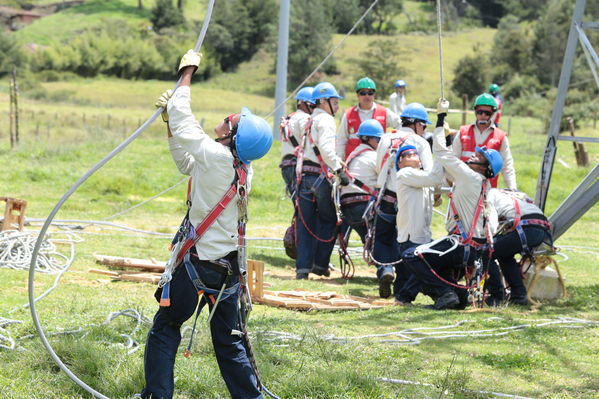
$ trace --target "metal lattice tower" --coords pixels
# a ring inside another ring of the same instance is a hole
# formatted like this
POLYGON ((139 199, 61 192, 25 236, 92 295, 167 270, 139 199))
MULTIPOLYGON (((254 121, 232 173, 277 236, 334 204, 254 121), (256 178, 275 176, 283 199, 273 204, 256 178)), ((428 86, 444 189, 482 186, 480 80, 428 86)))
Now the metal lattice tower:
MULTIPOLYGON (((583 29, 599 29, 599 22, 584 22, 583 17, 586 6, 586 0, 577 0, 574 11, 560 76, 557 96, 553 109, 551 121, 548 133, 548 137, 537 185, 535 202, 543 211, 545 207, 557 148, 557 140, 580 142, 599 143, 599 138, 589 137, 577 137, 560 135, 560 125, 563 115, 563 110, 570 81, 578 42, 580 42, 596 83, 599 88, 599 58, 583 29)), ((594 205, 599 199, 599 163, 590 172, 560 205, 549 218, 553 225, 553 234, 555 240, 564 233, 594 205)))

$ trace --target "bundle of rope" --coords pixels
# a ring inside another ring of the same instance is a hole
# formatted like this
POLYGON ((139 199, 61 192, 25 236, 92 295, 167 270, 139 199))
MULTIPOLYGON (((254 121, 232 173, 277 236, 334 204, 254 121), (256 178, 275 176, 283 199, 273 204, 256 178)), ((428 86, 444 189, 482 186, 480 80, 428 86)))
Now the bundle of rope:
POLYGON ((12 324, 22 324, 23 322, 19 320, 15 320, 9 319, 2 317, 0 317, 0 348, 11 350, 14 350, 16 346, 15 341, 12 337, 9 331, 4 328, 6 326, 12 324))
MULTIPOLYGON (((57 274, 66 269, 70 266, 74 259, 74 244, 82 241, 82 239, 71 233, 48 233, 45 240, 41 244, 40 250, 35 263, 35 270, 40 273, 57 274), (56 243, 63 243, 70 246, 70 251, 68 256, 58 251, 56 243), (62 235, 55 238, 50 238, 51 235, 55 236, 58 234, 62 235)), ((14 230, 0 232, 0 267, 21 270, 28 270, 31 263, 31 259, 35 244, 38 237, 38 232, 22 232, 14 230)))

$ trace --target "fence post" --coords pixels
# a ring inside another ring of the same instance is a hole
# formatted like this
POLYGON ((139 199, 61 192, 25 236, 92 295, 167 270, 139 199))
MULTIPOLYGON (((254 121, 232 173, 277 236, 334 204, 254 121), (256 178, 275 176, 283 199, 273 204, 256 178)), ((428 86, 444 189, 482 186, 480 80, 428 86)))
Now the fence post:
MULTIPOLYGON (((586 151, 583 143, 573 142, 574 149, 576 161, 578 166, 586 167, 588 164, 588 155, 586 151)), ((570 130, 570 135, 575 138, 575 130, 574 121, 572 117, 568 117, 567 120, 570 130)))
POLYGON ((463 99, 463 104, 462 108, 463 110, 462 117, 462 121, 461 126, 466 125, 467 115, 467 108, 468 98, 467 94, 463 94, 462 101, 463 99))

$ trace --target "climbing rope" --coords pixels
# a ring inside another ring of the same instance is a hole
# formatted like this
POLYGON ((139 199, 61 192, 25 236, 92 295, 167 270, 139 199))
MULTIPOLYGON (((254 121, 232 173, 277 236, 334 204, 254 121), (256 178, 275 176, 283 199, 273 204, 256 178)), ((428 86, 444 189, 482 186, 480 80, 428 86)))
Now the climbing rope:
MULTIPOLYGON (((89 170, 64 194, 50 213, 43 226, 36 242, 32 253, 29 274, 28 289, 32 318, 37 330, 39 336, 43 344, 55 362, 74 382, 97 398, 109 399, 86 384, 75 375, 62 361, 56 354, 46 337, 39 321, 35 307, 34 288, 35 265, 47 230, 56 214, 71 195, 90 177, 98 170, 118 154, 132 142, 163 112, 164 108, 162 107, 156 110, 153 115, 140 126, 135 132, 89 170)), ((199 51, 203 43, 210 22, 215 0, 210 0, 199 36, 193 51, 199 51)), ((179 80, 175 87, 175 91, 179 84, 179 80)))
POLYGON ((23 322, 19 320, 15 320, 9 319, 2 317, 0 317, 0 348, 11 350, 14 350, 16 347, 15 341, 12 337, 9 331, 4 328, 11 324, 22 324, 23 322))
POLYGON ((315 69, 293 90, 289 96, 280 103, 276 105, 274 109, 264 117, 267 118, 271 116, 282 106, 293 97, 294 97, 298 90, 304 86, 312 77, 329 59, 345 41, 354 31, 361 22, 370 12, 378 2, 378 0, 374 0, 369 7, 356 22, 352 27, 347 33, 327 55, 315 69))

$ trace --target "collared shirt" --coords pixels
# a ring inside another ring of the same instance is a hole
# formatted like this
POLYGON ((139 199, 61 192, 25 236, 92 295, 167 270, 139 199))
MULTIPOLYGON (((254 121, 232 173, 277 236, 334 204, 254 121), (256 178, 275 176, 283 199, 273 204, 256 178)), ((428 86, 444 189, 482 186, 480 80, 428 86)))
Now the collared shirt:
MULTIPOLYGON (((503 176, 507 188, 517 190, 516 175, 513 158, 511 154, 508 137, 506 136, 502 141, 499 152, 503 160, 503 167, 501 173, 503 176)), ((479 130, 476 124, 474 124, 474 136, 476 145, 478 146, 482 145, 489 136, 495 127, 493 124, 482 132, 479 130)), ((453 140, 452 149, 453 153, 459 157, 463 155, 468 156, 467 154, 462 154, 462 146, 459 131, 453 140)))
POLYGON ((499 189, 494 188, 489 191, 487 198, 488 203, 495 208, 497 214, 500 219, 511 220, 515 219, 516 213, 514 201, 517 201, 520 209, 520 216, 532 215, 535 214, 542 215, 543 213, 541 209, 534 204, 517 198, 499 189))
MULTIPOLYGON (((299 144, 301 144, 301 138, 304 133, 306 125, 307 125, 311 115, 307 113, 302 110, 298 109, 293 113, 289 119, 288 124, 291 135, 296 139, 299 144)), ((281 148, 281 154, 282 158, 288 155, 294 155, 295 148, 290 141, 282 141, 281 148)))
MULTIPOLYGON (((169 124, 173 137, 169 137, 169 149, 174 160, 181 173, 192 177, 191 198, 191 207, 189 213, 190 222, 196 228, 217 204, 229 188, 235 177, 235 171, 233 166, 234 158, 229 148, 215 141, 205 133, 191 111, 190 102, 190 88, 186 86, 180 86, 169 101, 167 106, 169 117, 169 124)), ((237 204, 237 195, 195 245, 200 260, 213 260, 218 259, 237 249, 238 235, 237 237, 238 209, 237 204)), ((251 171, 248 169, 248 185, 251 178, 251 171)))
MULTIPOLYGON (((367 186, 374 189, 377 180, 376 161, 376 151, 371 147, 368 144, 362 143, 355 149, 353 153, 362 153, 351 159, 348 168, 349 172, 354 178, 359 180, 367 186)), ((341 188, 341 194, 357 193, 368 194, 366 191, 358 187, 354 184, 349 185, 341 188)))
MULTIPOLYGON (((468 234, 473 224, 475 213, 477 209, 482 188, 482 184, 486 184, 488 189, 490 189, 490 184, 484 176, 478 173, 473 170, 446 146, 444 131, 443 127, 438 127, 434 130, 433 137, 433 149, 436 159, 445 170, 450 173, 454 181, 452 190, 453 202, 466 234, 468 234)), ((486 238, 484 223, 484 213, 481 209, 480 215, 477 219, 473 234, 474 238, 482 239, 486 238)), ((488 207, 490 228, 491 235, 495 234, 497 227, 497 217, 494 207, 488 207)), ((447 232, 452 233, 456 227, 453 211, 449 207, 446 222, 447 232)))
POLYGON ((400 140, 405 139, 402 145, 412 145, 416 147, 422 164, 422 168, 426 171, 432 170, 433 166, 433 161, 431 149, 429 143, 423 138, 415 133, 412 129, 406 127, 402 127, 395 133, 388 133, 384 134, 379 143, 377 150, 377 169, 378 177, 376 186, 380 188, 384 186, 391 191, 395 191, 395 164, 395 151, 387 157, 383 164, 383 160, 389 152, 392 146, 394 140, 400 140))
MULTIPOLYGON (((334 117, 320 108, 316 108, 312 114, 312 119, 311 134, 315 145, 317 146, 324 161, 328 167, 335 171, 341 168, 341 159, 337 155, 335 151, 335 143, 336 125, 334 117)), ((309 160, 316 163, 320 163, 314 151, 309 138, 306 138, 304 149, 304 160, 309 160)))
POLYGON ((401 93, 400 93, 395 92, 390 95, 389 99, 390 105, 389 109, 398 115, 401 115, 406 105, 406 96, 401 93))
POLYGON ((429 172, 411 167, 402 168, 396 174, 396 182, 397 204, 398 211, 396 216, 397 234, 397 241, 401 243, 409 240, 414 243, 419 244, 429 243, 432 239, 432 234, 431 229, 434 187, 442 185, 443 179, 443 169, 435 163, 435 167, 429 172))
MULTIPOLYGON (((348 131, 348 124, 345 112, 343 112, 339 128, 337 132, 336 143, 336 151, 338 156, 343 159, 345 158, 345 151, 346 145, 350 137, 348 131)), ((386 126, 393 128, 400 128, 401 124, 401 120, 397 114, 386 108, 386 126)), ((362 109, 358 106, 357 108, 359 117, 361 122, 372 118, 374 113, 375 106, 382 107, 381 105, 375 103, 368 109, 362 109)))

